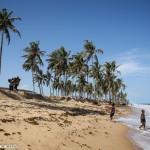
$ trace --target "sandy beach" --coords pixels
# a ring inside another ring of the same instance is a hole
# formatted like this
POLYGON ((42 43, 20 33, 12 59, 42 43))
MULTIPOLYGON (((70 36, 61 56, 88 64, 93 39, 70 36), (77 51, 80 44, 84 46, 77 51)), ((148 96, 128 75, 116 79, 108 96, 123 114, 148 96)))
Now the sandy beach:
MULTIPOLYGON (((78 102, 72 99, 68 99, 55 97, 49 98, 45 98, 41 101, 41 97, 37 97, 29 95, 23 92, 11 92, 1 91, 0 94, 0 145, 2 150, 5 145, 5 149, 14 149, 15 147, 19 150, 84 150, 134 150, 135 148, 129 140, 125 135, 127 132, 127 127, 119 123, 110 120, 109 116, 110 110, 110 105, 101 102, 98 106, 88 102, 78 102)), ((130 113, 130 108, 126 107, 116 107, 116 113, 114 118, 130 113)))

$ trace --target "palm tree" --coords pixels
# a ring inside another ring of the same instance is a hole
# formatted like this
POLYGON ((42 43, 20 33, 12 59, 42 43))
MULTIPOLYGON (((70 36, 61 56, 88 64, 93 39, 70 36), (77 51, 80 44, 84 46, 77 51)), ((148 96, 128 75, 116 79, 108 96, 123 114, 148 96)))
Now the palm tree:
MULTIPOLYGON (((85 49, 85 53, 87 57, 86 56, 86 60, 87 64, 90 60, 91 58, 92 60, 92 67, 93 65, 93 57, 96 56, 96 53, 100 53, 103 54, 103 50, 99 49, 97 49, 96 50, 95 45, 94 46, 92 41, 85 40, 84 49, 85 49)), ((93 85, 94 83, 94 77, 93 79, 93 85)), ((96 96, 96 92, 94 95, 96 96)), ((95 88, 95 85, 94 86, 95 88)), ((95 93, 95 90, 94 91, 95 93)))
POLYGON ((84 43, 85 52, 87 53, 84 53, 88 56, 87 57, 86 61, 89 62, 92 57, 92 66, 93 64, 93 58, 94 54, 99 53, 103 54, 103 50, 99 49, 96 49, 92 42, 92 41, 85 40, 85 45, 84 43))
POLYGON ((123 82, 123 79, 118 79, 120 78, 116 79, 115 83, 114 81, 115 85, 114 83, 115 86, 114 87, 115 97, 119 96, 118 97, 118 103, 119 103, 121 96, 123 92, 124 89, 125 91, 126 86, 123 82))
POLYGON ((89 99, 89 94, 90 96, 90 98, 93 92, 93 88, 92 83, 87 82, 86 86, 85 87, 85 91, 87 94, 87 99, 89 99))
MULTIPOLYGON (((56 91, 56 96, 58 96, 59 95, 60 85, 61 84, 60 79, 58 76, 55 76, 53 84, 53 87, 56 91)), ((54 94, 54 89, 53 91, 53 96, 54 94)))
MULTIPOLYGON (((104 100, 106 101, 107 100, 107 96, 109 91, 108 84, 107 80, 104 78, 103 77, 102 84, 102 91, 104 95, 104 100)), ((105 74, 104 75, 105 77, 105 74)))
POLYGON ((39 91, 40 89, 40 94, 43 94, 43 89, 42 85, 44 77, 43 79, 43 72, 40 68, 37 73, 38 74, 34 74, 34 82, 37 83, 38 83, 39 91))
POLYGON ((72 76, 76 76, 78 74, 82 74, 82 72, 86 66, 85 61, 83 57, 83 53, 81 52, 82 53, 77 53, 77 55, 73 55, 72 58, 74 60, 70 63, 70 67, 71 73, 74 75, 72 76))
POLYGON ((93 77, 94 83, 93 82, 94 86, 94 98, 96 101, 96 96, 98 88, 97 89, 96 91, 96 84, 98 81, 98 80, 102 79, 100 78, 101 74, 100 75, 101 71, 101 67, 99 63, 99 61, 96 55, 95 56, 95 62, 94 62, 90 71, 90 77, 93 77))
POLYGON ((80 74, 77 79, 77 84, 79 92, 79 95, 81 98, 84 90, 85 85, 86 87, 87 82, 84 74, 80 74))
POLYGON ((54 85, 55 79, 57 75, 57 67, 56 69, 55 65, 57 62, 56 63, 57 58, 56 60, 57 56, 58 50, 54 50, 53 52, 47 55, 48 59, 45 60, 49 63, 48 64, 47 70, 50 70, 52 72, 54 80, 53 78, 53 83, 52 90, 53 90, 52 93, 53 97, 54 95, 54 85))
POLYGON ((7 11, 8 10, 4 8, 0 13, 0 32, 2 32, 1 40, 0 55, 0 74, 1 72, 1 65, 2 57, 3 41, 4 35, 6 35, 6 39, 8 40, 8 45, 10 42, 10 37, 9 30, 12 30, 13 32, 18 34, 20 38, 21 36, 20 32, 15 28, 15 27, 12 23, 16 20, 21 20, 21 18, 17 17, 12 17, 11 19, 11 16, 13 12, 12 10, 9 14, 7 11))
POLYGON ((66 85, 66 90, 67 96, 71 96, 72 90, 72 81, 71 80, 67 80, 66 85))
MULTIPOLYGON (((89 67, 86 63, 84 70, 85 76, 86 74, 87 81, 87 85, 86 90, 88 91, 87 87, 88 88, 89 88, 88 84, 89 80, 88 82, 89 78, 89 74, 90 70, 89 71, 89 67)), ((90 92, 87 92, 87 100, 88 98, 88 93, 90 92)))
POLYGON ((38 65, 42 66, 44 65, 42 60, 41 57, 44 56, 45 51, 41 51, 39 47, 39 41, 35 42, 30 42, 30 46, 25 48, 25 49, 22 50, 24 51, 28 54, 21 56, 26 59, 24 65, 23 63, 23 68, 26 72, 27 71, 31 70, 32 72, 33 89, 34 93, 35 92, 34 79, 34 72, 35 74, 39 71, 39 67, 38 65))
POLYGON ((69 58, 70 52, 72 51, 69 51, 67 52, 64 47, 60 47, 60 48, 56 50, 50 55, 48 55, 49 58, 45 61, 48 61, 48 69, 55 69, 55 71, 59 76, 63 75, 64 77, 65 93, 66 96, 66 88, 67 74, 68 64, 71 58, 69 58))
POLYGON ((117 71, 118 66, 117 66, 115 61, 111 61, 113 62, 107 62, 104 64, 105 76, 105 80, 107 83, 109 91, 109 102, 110 104, 113 97, 114 99, 114 95, 112 89, 113 91, 113 88, 114 82, 117 76, 116 77, 116 73, 120 73, 121 72, 117 71))
POLYGON ((44 79, 47 87, 48 86, 49 86, 50 94, 51 97, 51 85, 52 77, 53 77, 51 73, 48 71, 47 71, 45 75, 44 73, 44 79))

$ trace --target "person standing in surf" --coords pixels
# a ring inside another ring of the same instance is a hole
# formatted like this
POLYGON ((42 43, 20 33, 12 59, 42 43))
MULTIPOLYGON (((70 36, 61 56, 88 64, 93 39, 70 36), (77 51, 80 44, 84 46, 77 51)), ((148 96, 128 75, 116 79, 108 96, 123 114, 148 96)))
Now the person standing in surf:
POLYGON ((145 129, 146 121, 145 116, 145 112, 142 108, 141 113, 142 111, 140 118, 142 125, 139 127, 140 131, 143 126, 143 129, 145 129))

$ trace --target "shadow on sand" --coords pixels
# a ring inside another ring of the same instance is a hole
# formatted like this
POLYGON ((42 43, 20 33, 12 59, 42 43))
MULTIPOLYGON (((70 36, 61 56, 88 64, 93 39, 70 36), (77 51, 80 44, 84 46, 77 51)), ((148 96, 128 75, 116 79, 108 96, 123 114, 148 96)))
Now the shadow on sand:
MULTIPOLYGON (((52 100, 49 98, 47 98, 39 94, 31 93, 24 92, 22 95, 19 91, 12 91, 0 89, 0 93, 1 93, 12 99, 22 101, 24 103, 31 105, 30 109, 32 109, 32 106, 36 106, 36 107, 48 109, 53 110, 58 110, 65 111, 67 115, 75 116, 84 115, 90 115, 88 114, 93 115, 97 114, 100 115, 107 115, 106 113, 102 111, 94 110, 87 108, 88 109, 83 108, 75 107, 77 108, 67 106, 51 105, 51 103, 61 103, 61 101, 52 100), (27 101, 24 99, 34 99, 38 100, 34 102, 33 101, 29 102, 31 101, 27 101)), ((69 104, 69 101, 68 102, 69 104)))

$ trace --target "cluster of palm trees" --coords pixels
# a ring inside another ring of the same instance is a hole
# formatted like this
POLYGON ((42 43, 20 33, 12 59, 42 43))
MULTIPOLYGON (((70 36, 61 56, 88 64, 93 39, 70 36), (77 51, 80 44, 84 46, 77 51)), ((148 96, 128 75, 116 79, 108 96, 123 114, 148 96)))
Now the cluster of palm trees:
POLYGON ((90 41, 86 40, 84 44, 84 50, 76 55, 71 55, 71 51, 66 51, 64 47, 60 47, 59 49, 55 50, 47 55, 46 63, 47 61, 47 72, 44 74, 42 70, 43 62, 41 58, 45 55, 45 51, 40 50, 38 41, 34 42, 31 42, 29 47, 25 48, 24 50, 26 54, 21 57, 25 57, 25 63, 23 64, 23 68, 26 71, 32 70, 33 88, 34 91, 34 83, 37 83, 40 93, 43 94, 43 85, 50 86, 50 95, 63 96, 79 97, 84 99, 103 100, 111 102, 112 101, 116 101, 119 103, 127 103, 127 95, 124 91, 126 87, 122 79, 118 78, 118 76, 120 73, 117 69, 118 67, 115 61, 107 62, 101 66, 97 54, 98 53, 103 54, 103 50, 99 49, 96 49, 94 44, 90 41))
MULTIPOLYGON (((35 84, 37 84, 39 88, 40 94, 44 94, 43 85, 49 87, 50 95, 63 96, 69 96, 78 98, 98 100, 103 100, 111 102, 112 101, 116 101, 119 103, 126 103, 128 102, 127 98, 127 94, 124 92, 126 87, 122 80, 117 76, 121 73, 117 69, 118 67, 115 61, 107 62, 101 66, 97 55, 98 53, 103 54, 103 50, 96 48, 92 41, 84 40, 84 50, 81 52, 71 56, 71 51, 67 51, 64 47, 60 47, 59 49, 55 50, 51 53, 46 55, 47 69, 46 73, 43 72, 42 68, 44 64, 41 57, 45 56, 46 52, 41 50, 39 46, 39 41, 30 42, 30 45, 22 50, 26 53, 22 57, 26 60, 22 66, 25 71, 32 71, 33 91, 35 91, 35 84)), ((3 38, 5 34, 9 45, 10 39, 9 29, 15 32, 20 36, 19 31, 11 24, 16 20, 20 20, 19 16, 11 18, 13 12, 7 13, 7 9, 3 9, 0 13, 0 33, 2 33, 1 45, 0 52, 0 71, 1 69, 1 60, 2 56, 3 38)))

